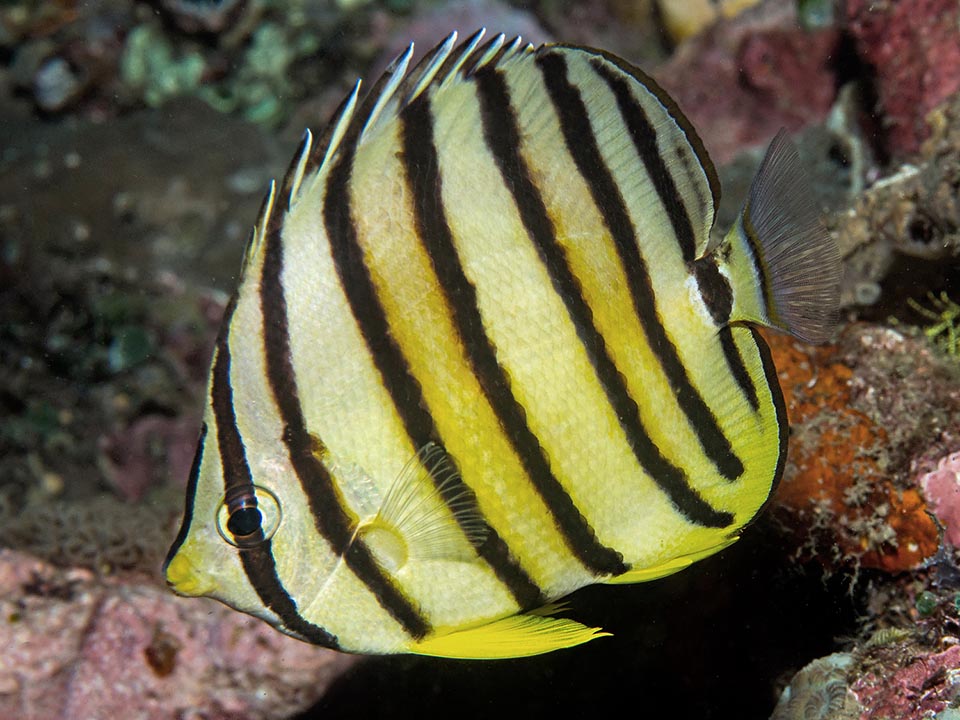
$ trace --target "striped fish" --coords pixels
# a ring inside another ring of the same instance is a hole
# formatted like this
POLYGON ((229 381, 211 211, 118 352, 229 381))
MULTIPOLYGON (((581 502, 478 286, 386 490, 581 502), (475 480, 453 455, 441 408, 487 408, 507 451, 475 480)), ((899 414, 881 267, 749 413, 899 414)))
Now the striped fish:
POLYGON ((237 292, 228 305, 213 359, 204 426, 188 487, 184 521, 164 566, 169 585, 181 595, 213 597, 303 640, 352 653, 409 653, 472 658, 517 657, 570 647, 607 633, 557 616, 556 600, 589 583, 640 583, 673 573, 730 545, 766 502, 782 472, 788 430, 774 367, 756 325, 774 326, 811 342, 828 339, 838 305, 839 253, 819 224, 791 144, 781 135, 772 143, 735 226, 713 247, 709 240, 719 193, 716 172, 693 128, 662 89, 640 70, 605 52, 568 45, 533 47, 500 35, 481 45, 482 30, 458 46, 454 33, 410 71, 411 45, 362 101, 356 86, 318 139, 307 133, 281 185, 270 188, 253 232, 237 292))

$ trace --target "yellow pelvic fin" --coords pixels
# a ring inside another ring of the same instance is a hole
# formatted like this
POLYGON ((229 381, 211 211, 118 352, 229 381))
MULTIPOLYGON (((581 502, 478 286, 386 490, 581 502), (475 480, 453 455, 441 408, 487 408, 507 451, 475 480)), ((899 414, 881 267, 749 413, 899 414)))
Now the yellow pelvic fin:
POLYGON ((408 651, 415 654, 464 659, 502 659, 532 656, 582 644, 596 638, 611 635, 599 628, 591 628, 572 620, 539 615, 534 613, 515 615, 485 625, 425 639, 408 647, 408 651))
POLYGON ((731 538, 728 538, 719 544, 703 550, 674 558, 656 566, 632 569, 618 576, 612 577, 604 582, 613 585, 639 583, 659 579, 673 574, 688 567, 694 563, 730 546, 739 539, 739 534, 731 538))
POLYGON ((434 443, 428 443, 406 464, 386 494, 376 516, 358 527, 358 534, 371 548, 378 560, 391 571, 399 569, 410 559, 430 559, 470 561, 476 557, 475 549, 486 537, 488 528, 480 512, 472 491, 464 485, 443 448, 434 443))

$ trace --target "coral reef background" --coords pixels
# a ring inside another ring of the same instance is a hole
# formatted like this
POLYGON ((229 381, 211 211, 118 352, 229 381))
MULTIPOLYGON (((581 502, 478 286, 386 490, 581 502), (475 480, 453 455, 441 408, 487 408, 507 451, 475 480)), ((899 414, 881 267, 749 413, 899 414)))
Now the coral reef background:
POLYGON ((597 713, 625 702, 640 716, 681 718, 955 718, 960 716, 960 92, 960 5, 954 0, 573 0, 472 0, 454 3, 425 0, 8 0, 0 8, 0 718, 279 718, 440 716, 487 717, 499 713, 597 713), (301 644, 212 601, 178 599, 165 589, 158 567, 175 532, 198 428, 212 341, 263 191, 285 166, 305 127, 320 128, 357 76, 374 76, 412 38, 422 52, 454 28, 468 33, 480 25, 540 43, 555 39, 603 47, 649 70, 689 115, 720 170, 724 193, 716 229, 724 231, 739 208, 766 143, 783 126, 794 134, 844 262, 843 313, 834 343, 816 348, 769 333, 793 428, 786 473, 768 510, 734 547, 678 575, 645 586, 585 589, 570 599, 578 617, 613 631, 614 637, 551 656, 485 665, 407 657, 358 659, 301 644))

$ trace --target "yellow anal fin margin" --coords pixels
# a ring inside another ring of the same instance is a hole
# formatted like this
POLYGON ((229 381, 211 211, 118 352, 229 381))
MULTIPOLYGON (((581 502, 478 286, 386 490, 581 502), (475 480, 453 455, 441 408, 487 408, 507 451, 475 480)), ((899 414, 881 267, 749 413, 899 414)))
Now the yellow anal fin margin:
POLYGON ((693 553, 675 558, 656 566, 632 569, 620 575, 607 579, 604 583, 616 585, 640 583, 659 579, 673 574, 688 567, 694 563, 730 546, 739 539, 739 534, 715 546, 693 553))
POLYGON ((591 628, 570 619, 547 617, 535 614, 518 614, 485 625, 425 639, 409 647, 407 651, 416 654, 463 659, 506 659, 532 656, 582 644, 596 638, 611 635, 599 628, 591 628))

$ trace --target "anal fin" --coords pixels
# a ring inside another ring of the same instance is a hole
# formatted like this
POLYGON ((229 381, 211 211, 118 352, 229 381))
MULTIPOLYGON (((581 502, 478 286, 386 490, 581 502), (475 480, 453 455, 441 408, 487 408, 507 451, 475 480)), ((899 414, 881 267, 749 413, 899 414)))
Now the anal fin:
POLYGON ((415 654, 464 659, 502 659, 532 656, 582 644, 596 638, 611 635, 599 628, 592 628, 572 620, 539 615, 534 613, 513 615, 484 625, 424 639, 408 647, 408 651, 415 654))

